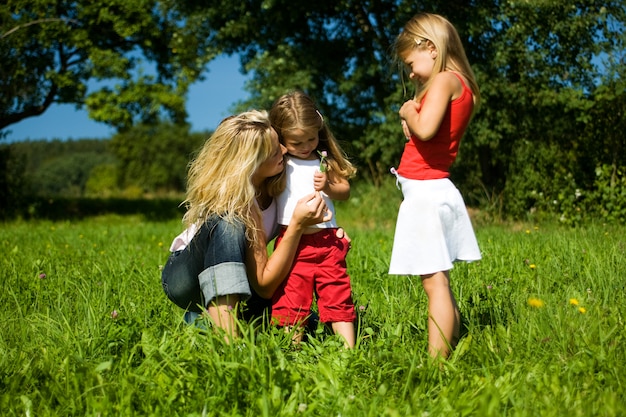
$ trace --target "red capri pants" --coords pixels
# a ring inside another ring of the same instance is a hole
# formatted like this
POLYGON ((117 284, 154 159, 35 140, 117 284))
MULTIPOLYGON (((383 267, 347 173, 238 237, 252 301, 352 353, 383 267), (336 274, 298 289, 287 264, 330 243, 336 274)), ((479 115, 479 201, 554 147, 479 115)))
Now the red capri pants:
MULTIPOLYGON (((336 237, 336 228, 322 230, 314 234, 302 235, 296 252, 295 259, 288 276, 274 294, 272 298, 272 316, 273 322, 279 325, 293 325, 307 322, 315 291, 317 298, 320 320, 325 323, 331 322, 353 322, 356 317, 351 292, 350 278, 347 272, 346 257, 350 243, 344 238, 340 239, 336 237)), ((279 245, 284 232, 284 227, 276 240, 275 246, 279 245)))

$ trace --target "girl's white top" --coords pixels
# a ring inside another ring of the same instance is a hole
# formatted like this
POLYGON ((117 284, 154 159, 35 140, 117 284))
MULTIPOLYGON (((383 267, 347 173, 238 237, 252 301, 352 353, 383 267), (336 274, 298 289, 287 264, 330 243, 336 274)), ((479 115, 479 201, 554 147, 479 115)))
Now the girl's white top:
MULTIPOLYGON (((277 199, 278 208, 277 209, 278 216, 277 220, 279 225, 288 225, 292 216, 298 200, 305 196, 314 192, 314 175, 316 171, 319 171, 320 159, 310 160, 303 160, 286 155, 286 166, 287 186, 277 199)), ((334 206, 332 201, 325 193, 321 192, 322 197, 323 197, 328 208, 333 213, 333 217, 329 222, 320 223, 311 227, 324 228, 337 228, 334 206)))

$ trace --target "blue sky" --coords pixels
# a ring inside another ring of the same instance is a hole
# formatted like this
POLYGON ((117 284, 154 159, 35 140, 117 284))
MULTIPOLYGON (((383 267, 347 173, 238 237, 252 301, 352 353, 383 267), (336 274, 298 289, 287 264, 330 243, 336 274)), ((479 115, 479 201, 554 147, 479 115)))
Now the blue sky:
MULTIPOLYGON (((222 119, 230 114, 229 110, 235 102, 247 98, 247 93, 242 89, 247 78, 239 72, 239 57, 223 57, 218 58, 210 63, 205 81, 192 85, 188 93, 187 102, 188 119, 192 126, 192 131, 213 130, 222 119)), ((73 105, 53 105, 40 116, 28 118, 16 124, 8 126, 6 130, 10 132, 2 142, 47 139, 45 140, 59 139, 108 138, 114 133, 113 129, 102 123, 98 123, 89 119, 86 110, 77 111, 73 105)))

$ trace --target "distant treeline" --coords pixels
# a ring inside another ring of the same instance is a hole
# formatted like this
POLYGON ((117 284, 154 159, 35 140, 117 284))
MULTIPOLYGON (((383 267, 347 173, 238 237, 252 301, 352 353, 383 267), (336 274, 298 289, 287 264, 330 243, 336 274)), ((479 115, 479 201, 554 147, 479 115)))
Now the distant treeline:
POLYGON ((60 201, 100 199, 179 199, 184 191, 187 166, 194 153, 209 134, 203 133, 190 133, 187 127, 161 124, 154 126, 141 125, 108 139, 52 140, 29 141, 0 144, 0 197, 3 201, 1 212, 4 217, 10 217, 16 214, 51 211, 54 218, 60 201), (58 201, 54 205, 49 201, 58 201))
MULTIPOLYGON (((188 164, 210 133, 190 133, 187 126, 160 123, 153 125, 139 125, 105 140, 89 139, 65 141, 30 141, 0 144, 0 217, 9 218, 17 216, 57 218, 65 216, 74 217, 108 212, 129 213, 136 211, 155 217, 177 215, 184 191, 188 164)), ((622 171, 622 155, 616 147, 613 162, 590 151, 591 143, 583 139, 576 148, 565 149, 554 145, 538 146, 526 143, 509 155, 510 165, 505 192, 496 197, 486 194, 487 190, 471 180, 476 174, 476 167, 460 158, 452 169, 453 179, 466 197, 467 203, 498 219, 525 219, 558 218, 564 223, 575 225, 590 220, 626 222, 626 177, 622 171), (482 193, 484 198, 474 198, 482 193)), ((360 171, 352 184, 365 183, 377 187, 392 184, 392 177, 378 185, 361 164, 360 158, 353 158, 360 171)))

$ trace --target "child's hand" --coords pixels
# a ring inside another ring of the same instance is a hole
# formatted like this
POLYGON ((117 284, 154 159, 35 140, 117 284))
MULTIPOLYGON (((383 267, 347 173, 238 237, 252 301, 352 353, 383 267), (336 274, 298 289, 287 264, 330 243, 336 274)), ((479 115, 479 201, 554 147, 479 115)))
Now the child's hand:
POLYGON ((314 187, 315 191, 323 191, 326 186, 328 181, 328 177, 326 172, 322 172, 316 171, 314 175, 314 187))
POLYGON ((401 119, 405 120, 413 116, 420 111, 421 107, 421 103, 420 103, 412 99, 406 101, 402 106, 399 111, 399 116, 400 114, 401 119))
POLYGON ((411 133, 408 127, 406 120, 402 120, 401 122, 402 130, 403 128, 403 133, 408 142, 411 137, 411 133))
POLYGON ((420 111, 421 107, 421 103, 417 102, 414 100, 407 100, 402 106, 399 113, 401 120, 401 124, 403 131, 404 136, 407 140, 411 138, 412 133, 408 125, 407 120, 415 116, 420 111))

